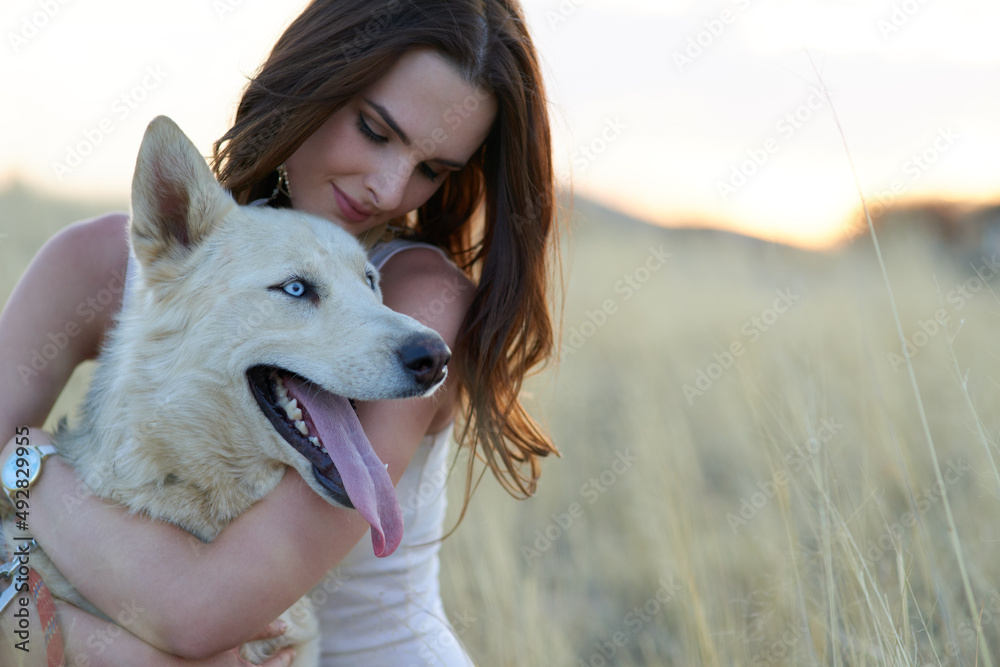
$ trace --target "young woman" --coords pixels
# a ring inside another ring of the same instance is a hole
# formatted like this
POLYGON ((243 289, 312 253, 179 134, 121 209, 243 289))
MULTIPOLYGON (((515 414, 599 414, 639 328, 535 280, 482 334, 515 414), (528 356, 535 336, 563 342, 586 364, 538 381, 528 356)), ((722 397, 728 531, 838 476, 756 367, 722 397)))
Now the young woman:
MULTIPOLYGON (((58 456, 49 458, 31 494, 31 532, 65 575, 89 600, 128 631, 124 633, 69 605, 58 604, 68 657, 87 656, 93 664, 183 664, 174 655, 205 664, 240 664, 231 647, 279 629, 267 624, 307 592, 320 609, 325 665, 466 664, 468 660, 450 629, 439 600, 437 551, 444 515, 445 449, 456 421, 455 439, 485 461, 505 488, 517 497, 533 494, 542 458, 556 450, 517 401, 521 380, 552 353, 552 331, 547 295, 554 215, 549 126, 537 58, 515 0, 317 0, 289 27, 243 95, 233 127, 215 146, 214 167, 221 182, 241 204, 288 206, 324 217, 372 245, 372 260, 381 267, 384 302, 437 330, 454 352, 448 384, 431 398, 358 404, 359 421, 397 486, 405 521, 404 542, 391 557, 376 561, 363 537, 368 525, 354 512, 330 506, 290 470, 276 489, 230 525, 213 543, 203 546, 175 527, 146 521, 93 498, 58 456)), ((76 364, 95 355, 113 322, 112 308, 84 323, 65 349, 37 374, 24 374, 38 340, 79 318, 76 307, 129 272, 125 215, 110 215, 70 226, 43 247, 15 289, 0 319, 0 433, 14 434, 15 426, 42 424, 76 364)), ((43 444, 48 435, 32 428, 31 444, 43 444)), ((470 456, 465 502, 473 481, 470 456)), ((13 450, 12 438, 0 460, 13 450)))

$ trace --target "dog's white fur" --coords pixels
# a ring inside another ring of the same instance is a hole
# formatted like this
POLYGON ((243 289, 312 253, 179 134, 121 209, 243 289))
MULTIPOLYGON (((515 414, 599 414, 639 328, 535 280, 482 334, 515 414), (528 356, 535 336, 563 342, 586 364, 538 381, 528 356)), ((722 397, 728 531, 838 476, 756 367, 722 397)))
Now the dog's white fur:
MULTIPOLYGON (((261 363, 289 369, 332 392, 355 399, 370 400, 425 395, 429 388, 418 386, 400 362, 399 348, 414 336, 440 338, 428 328, 382 305, 375 272, 358 241, 329 221, 288 210, 238 206, 216 181, 193 145, 173 122, 161 116, 149 125, 139 153, 133 182, 131 240, 141 275, 100 358, 78 426, 57 435, 57 449, 96 495, 151 517, 179 525, 202 540, 211 542, 228 523, 277 485, 287 465, 296 469, 318 494, 336 504, 314 478, 311 464, 275 431, 250 392, 246 370, 261 363), (293 298, 279 287, 296 277, 315 284, 315 299, 293 298)), ((297 665, 316 664, 316 642, 301 644, 316 634, 315 622, 287 612, 283 617, 291 628, 284 643, 296 642, 297 665)), ((30 556, 55 596, 97 613, 64 579, 41 552, 30 556)), ((255 642, 243 650, 256 663, 280 647, 273 642, 255 642)), ((13 532, 9 516, 5 532, 10 550, 13 532)))

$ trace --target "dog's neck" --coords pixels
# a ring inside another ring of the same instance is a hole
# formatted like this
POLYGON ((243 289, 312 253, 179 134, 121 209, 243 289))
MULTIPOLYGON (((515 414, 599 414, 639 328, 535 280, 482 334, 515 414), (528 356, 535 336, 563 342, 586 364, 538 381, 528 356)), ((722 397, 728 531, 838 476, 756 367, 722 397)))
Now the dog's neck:
POLYGON ((237 451, 229 453, 218 447, 219 442, 251 442, 254 434, 250 425, 225 416, 240 414, 219 389, 222 379, 208 372, 204 363, 189 364, 186 371, 156 364, 157 357, 176 359, 176 342, 135 336, 131 328, 137 320, 123 317, 98 362, 78 425, 58 435, 58 447, 87 486, 99 497, 127 504, 129 509, 157 518, 170 517, 188 531, 210 542, 230 521, 273 488, 285 472, 282 465, 237 451), (218 482, 235 477, 258 480, 257 486, 218 482), (172 354, 156 355, 158 347, 172 354))

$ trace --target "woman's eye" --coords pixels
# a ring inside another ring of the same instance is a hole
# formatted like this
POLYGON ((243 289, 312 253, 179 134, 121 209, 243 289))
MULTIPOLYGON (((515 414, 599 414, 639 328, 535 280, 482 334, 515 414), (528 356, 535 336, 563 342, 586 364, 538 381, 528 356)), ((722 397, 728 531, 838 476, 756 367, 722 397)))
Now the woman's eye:
POLYGON ((373 131, 366 121, 363 114, 359 113, 357 121, 357 126, 359 130, 367 139, 376 144, 383 144, 389 141, 387 137, 380 135, 373 131))
POLYGON ((283 291, 293 297, 300 297, 304 296, 307 290, 305 285, 302 281, 296 280, 288 283, 283 286, 283 291))
POLYGON ((432 169, 425 163, 421 162, 418 167, 422 174, 432 182, 436 182, 440 174, 432 169))

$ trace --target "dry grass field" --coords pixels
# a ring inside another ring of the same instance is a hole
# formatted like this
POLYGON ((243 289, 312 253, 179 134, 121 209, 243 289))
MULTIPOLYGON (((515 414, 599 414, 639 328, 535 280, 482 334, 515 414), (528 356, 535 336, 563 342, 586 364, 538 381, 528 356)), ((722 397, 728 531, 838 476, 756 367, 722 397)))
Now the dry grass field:
MULTIPOLYGON (((459 530, 445 541, 442 578, 449 614, 471 654, 483 666, 722 665, 1000 665, 1000 371, 1000 277, 992 255, 956 257, 926 239, 896 235, 883 248, 913 366, 914 389, 870 239, 835 253, 809 253, 723 234, 645 228, 580 203, 564 245, 566 285, 562 362, 529 382, 529 405, 552 432, 564 456, 546 462, 538 494, 525 502, 510 499, 489 476, 484 479, 459 530)), ((64 208, 52 213, 9 204, 0 208, 0 298, 4 299, 38 245, 62 223, 104 209, 64 208)), ((80 377, 56 412, 77 402, 84 378, 80 377)), ((458 510, 463 474, 455 472, 451 508, 458 510)))
POLYGON ((444 577, 451 613, 464 620, 463 639, 482 665, 986 665, 1000 662, 1000 451, 997 447, 1000 413, 999 280, 994 256, 955 258, 928 240, 896 235, 883 247, 929 430, 925 430, 870 239, 833 254, 814 254, 718 234, 659 230, 619 224, 581 206, 568 245, 563 362, 533 385, 537 410, 546 417, 564 457, 547 462, 538 495, 519 504, 485 481, 463 525, 445 545, 444 577), (650 257, 662 248, 670 257, 655 271, 650 257))

